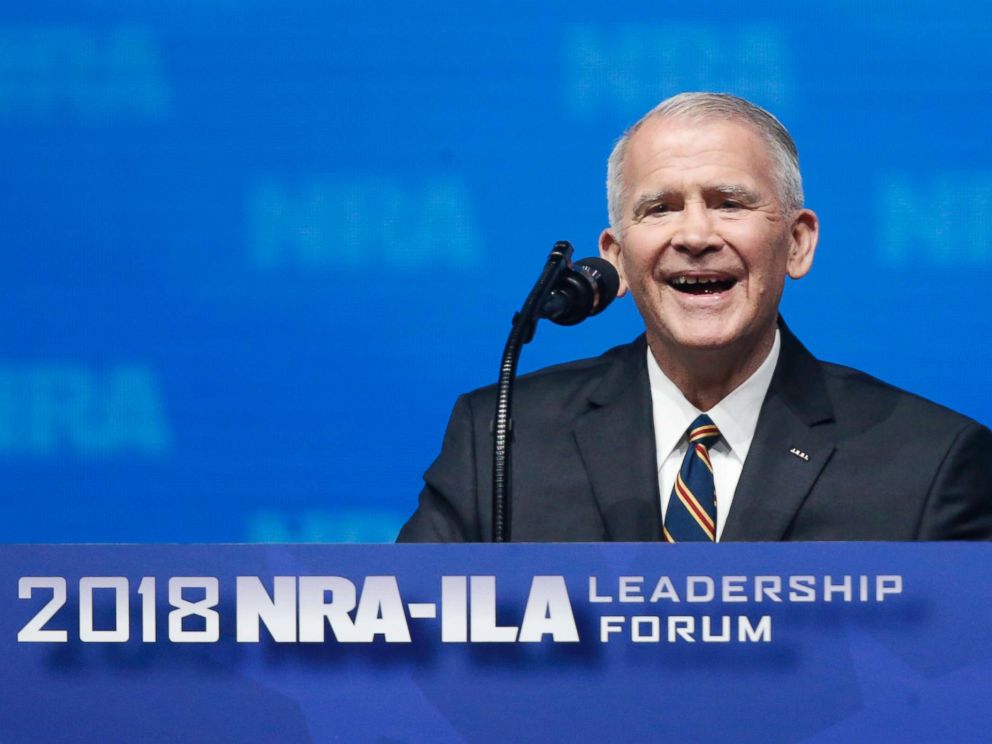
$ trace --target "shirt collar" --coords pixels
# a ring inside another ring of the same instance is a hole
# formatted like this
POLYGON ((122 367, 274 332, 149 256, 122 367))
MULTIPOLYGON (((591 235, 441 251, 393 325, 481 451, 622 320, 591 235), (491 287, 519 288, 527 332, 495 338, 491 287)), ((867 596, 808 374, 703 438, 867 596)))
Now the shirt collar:
MULTIPOLYGON (((752 441, 761 407, 770 384, 780 352, 780 331, 776 329, 773 345, 767 357, 752 375, 711 409, 707 414, 720 431, 733 456, 744 462, 752 441)), ((662 371, 648 346, 647 357, 658 462, 663 462, 679 445, 689 426, 702 412, 689 402, 678 388, 662 371)))

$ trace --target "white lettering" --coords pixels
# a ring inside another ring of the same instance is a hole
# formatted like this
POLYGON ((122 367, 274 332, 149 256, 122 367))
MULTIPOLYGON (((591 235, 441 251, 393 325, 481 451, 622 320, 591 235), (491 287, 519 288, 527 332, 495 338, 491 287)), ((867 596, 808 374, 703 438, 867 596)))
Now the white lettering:
POLYGON ((644 599, 641 586, 645 578, 638 576, 621 576, 619 579, 619 594, 620 602, 629 603, 644 603, 644 599))
POLYGON ((687 578, 687 602, 709 602, 713 600, 715 595, 715 582, 711 577, 699 576, 691 576, 687 578))
POLYGON ((563 576, 537 576, 533 578, 520 630, 519 642, 540 642, 545 634, 550 634, 554 642, 579 642, 579 636, 565 582, 563 576))
POLYGON ((719 617, 720 627, 720 632, 718 633, 713 630, 714 619, 709 616, 703 616, 701 624, 702 628, 702 642, 716 642, 729 643, 731 639, 731 619, 728 615, 719 617))
POLYGON ((35 589, 52 589, 52 597, 24 626, 18 633, 17 638, 18 642, 53 642, 64 643, 68 641, 68 633, 64 630, 46 630, 44 627, 65 603, 67 595, 67 585, 64 577, 21 577, 18 582, 18 599, 30 599, 33 595, 35 589))
POLYGON ((238 576, 236 580, 236 641, 258 643, 260 636, 260 625, 264 624, 273 639, 277 642, 284 643, 297 642, 297 614, 296 577, 288 576, 279 576, 273 578, 273 594, 271 598, 259 578, 254 576, 238 576))
POLYGON ((771 616, 762 616, 759 620, 757 626, 753 626, 750 621, 745 615, 738 618, 738 640, 741 642, 771 642, 771 616))
POLYGON ((691 643, 695 642, 693 635, 695 628, 695 618, 691 616, 668 616, 668 642, 674 642, 679 638, 691 643))
POLYGON ((410 643, 411 639, 404 607, 395 576, 370 576, 365 579, 355 618, 354 625, 359 642, 372 642, 376 635, 382 635, 387 642, 396 643, 410 643))
POLYGON ((495 576, 472 576, 470 582, 470 616, 471 638, 472 642, 487 642, 504 643, 516 641, 518 630, 517 626, 501 626, 497 625, 496 609, 495 576))
POLYGON ((780 594, 782 585, 781 577, 777 576, 755 576, 755 601, 759 602, 763 601, 766 596, 773 601, 778 602, 782 602, 780 594))
POLYGON ((832 602, 834 594, 840 594, 845 602, 850 602, 852 599, 852 579, 850 575, 842 577, 840 583, 836 583, 832 576, 825 576, 823 583, 823 600, 827 602, 832 602))
POLYGON ((216 643, 219 639, 219 613, 214 609, 219 601, 219 583, 217 577, 173 577, 169 579, 168 590, 170 604, 175 608, 168 615, 169 640, 175 643, 216 643), (197 618, 202 619, 203 628, 186 629, 183 622, 187 618, 197 618), (188 588, 203 592, 203 598, 193 601, 186 599, 185 592, 188 588))
POLYGON ((468 609, 467 578, 463 576, 442 576, 441 600, 442 606, 441 618, 442 638, 442 643, 463 643, 468 641, 468 609))
POLYGON ((123 643, 129 639, 129 591, 128 580, 124 577, 82 577, 79 583, 79 630, 81 642, 104 642, 123 643), (94 629, 94 604, 93 593, 96 588, 114 591, 115 619, 113 629, 98 630, 94 629))
POLYGON ((807 576, 789 576, 789 601, 794 602, 816 602, 816 578, 813 576, 807 576))
POLYGON ((883 602, 888 595, 893 595, 902 593, 903 589, 903 577, 900 575, 881 575, 876 578, 876 594, 879 602, 883 602))
POLYGON ((610 640, 609 635, 616 634, 622 632, 623 627, 627 619, 622 616, 602 616, 600 619, 600 642, 605 643, 610 640))
POLYGON ((658 602, 664 599, 674 602, 681 602, 680 598, 672 582, 669 577, 664 576, 659 579, 651 596, 650 601, 653 603, 658 602))
POLYGON ((598 593, 598 581, 596 577, 590 575, 589 580, 589 601, 592 603, 611 603, 614 601, 612 596, 607 595, 603 596, 598 593))
POLYGON ((356 588, 352 582, 342 577, 326 576, 301 576, 299 580, 299 641, 304 642, 324 643, 326 625, 330 624, 333 635, 340 642, 357 642, 361 640, 348 613, 356 608, 356 588), (327 593, 332 595, 329 603, 326 598, 327 593))
POLYGON ((660 619, 655 616, 636 616, 632 619, 631 628, 631 635, 632 641, 636 643, 653 642, 658 642, 660 639, 660 619), (647 631, 644 630, 646 625, 647 631))
POLYGON ((746 602, 748 599, 746 592, 747 577, 743 576, 724 576, 722 579, 722 600, 729 603, 736 602, 746 602))

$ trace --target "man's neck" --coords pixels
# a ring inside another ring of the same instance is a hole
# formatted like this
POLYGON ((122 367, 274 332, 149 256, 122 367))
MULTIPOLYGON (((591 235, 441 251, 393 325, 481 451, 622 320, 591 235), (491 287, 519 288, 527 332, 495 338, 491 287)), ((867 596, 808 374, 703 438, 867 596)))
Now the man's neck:
POLYGON ((743 383, 759 368, 770 352, 774 343, 776 327, 772 327, 757 339, 741 339, 740 343, 727 348, 715 349, 688 349, 665 344, 648 332, 648 342, 653 356, 661 370, 678 388, 689 402, 701 411, 708 411, 743 383))

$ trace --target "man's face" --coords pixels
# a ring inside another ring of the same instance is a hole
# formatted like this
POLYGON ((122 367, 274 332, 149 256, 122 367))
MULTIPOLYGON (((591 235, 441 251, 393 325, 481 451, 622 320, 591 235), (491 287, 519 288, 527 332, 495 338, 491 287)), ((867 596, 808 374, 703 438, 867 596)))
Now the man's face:
POLYGON ((786 274, 798 279, 809 270, 816 244, 817 219, 808 209, 788 212, 783 207, 771 156, 763 139, 747 124, 716 119, 701 121, 656 118, 647 121, 632 135, 625 153, 622 234, 607 229, 600 238, 600 251, 621 273, 621 295, 629 288, 646 325, 650 342, 670 349, 718 349, 759 344, 773 333, 786 274))

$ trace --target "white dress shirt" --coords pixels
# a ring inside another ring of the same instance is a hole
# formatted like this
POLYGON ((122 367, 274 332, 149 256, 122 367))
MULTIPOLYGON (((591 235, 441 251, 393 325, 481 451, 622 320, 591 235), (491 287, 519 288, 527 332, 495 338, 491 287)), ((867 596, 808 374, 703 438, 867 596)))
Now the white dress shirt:
MULTIPOLYGON (((780 335, 777 328, 773 345, 767 357, 751 376, 706 413, 720 431, 722 437, 708 450, 713 468, 717 511, 717 541, 722 535, 734 495, 755 431, 759 414, 776 366, 780 350, 780 335)), ((702 412, 689 402, 678 388, 662 371, 648 347, 647 358, 652 402, 662 516, 666 514, 673 487, 688 446, 687 429, 702 412)))

